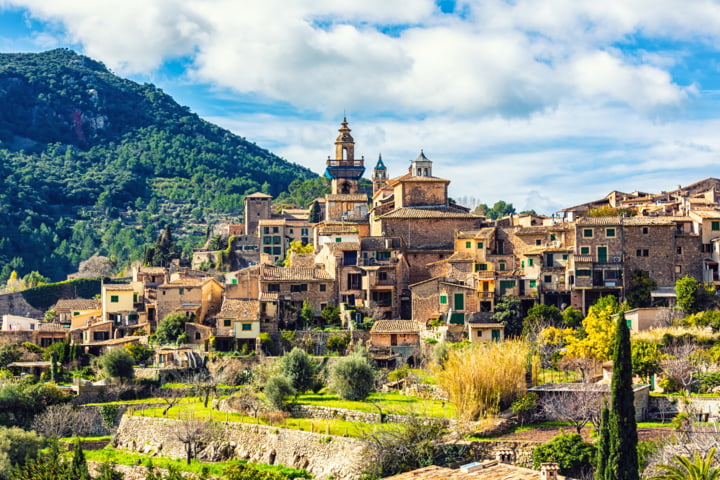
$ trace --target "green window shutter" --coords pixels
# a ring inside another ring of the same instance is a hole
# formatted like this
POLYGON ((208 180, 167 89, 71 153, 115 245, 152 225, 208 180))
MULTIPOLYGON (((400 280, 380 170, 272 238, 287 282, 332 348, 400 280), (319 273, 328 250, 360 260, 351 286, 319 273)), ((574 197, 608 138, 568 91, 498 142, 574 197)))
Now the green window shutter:
POLYGON ((525 266, 525 262, 523 259, 521 262, 521 268, 525 269, 524 268, 525 266))
POLYGON ((628 328, 628 329, 632 329, 632 321, 630 319, 626 319, 626 324, 628 328))
POLYGON ((471 246, 472 242, 470 241, 466 241, 465 244, 465 248, 471 248, 471 246))
POLYGON ((448 298, 447 300, 447 295, 440 295, 439 300, 440 304, 444 304, 443 305, 447 304, 448 298))
POLYGON ((583 237, 590 238, 588 237, 593 237, 593 230, 590 228, 586 229, 583 229, 583 237))
POLYGON ((119 301, 119 296, 115 295, 112 295, 110 298, 110 302, 113 303, 118 303, 119 301))
POLYGON ((464 323, 464 313, 459 313, 455 312, 451 314, 449 322, 451 324, 459 325, 463 325, 464 323))
POLYGON ((586 246, 582 246, 584 247, 580 247, 580 254, 585 255, 589 255, 590 253, 590 247, 586 246))
POLYGON ((248 323, 243 323, 241 328, 242 328, 243 331, 251 331, 252 329, 252 324, 248 323))
POLYGON ((711 229, 714 231, 720 230, 720 221, 712 221, 711 224, 711 229))
POLYGON ((529 287, 531 288, 535 288, 536 286, 536 280, 529 280, 529 287))
POLYGON ((528 266, 533 266, 533 259, 528 259, 528 266))
POLYGON ((464 310, 464 294, 462 293, 455 293, 454 296, 454 310, 464 310))
POLYGON ((480 249, 484 248, 484 243, 482 242, 478 242, 477 244, 477 248, 480 249))

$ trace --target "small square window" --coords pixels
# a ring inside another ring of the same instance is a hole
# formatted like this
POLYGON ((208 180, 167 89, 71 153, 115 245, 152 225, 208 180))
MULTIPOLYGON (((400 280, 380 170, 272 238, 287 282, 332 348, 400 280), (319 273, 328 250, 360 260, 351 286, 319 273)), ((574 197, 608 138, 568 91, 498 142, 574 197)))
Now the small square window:
POLYGON ((477 248, 479 249, 483 249, 484 247, 484 243, 482 242, 478 242, 477 244, 477 248))
POLYGON ((242 331, 251 331, 252 329, 252 324, 248 323, 243 323, 241 327, 242 331))
POLYGON ((529 287, 531 288, 535 288, 536 286, 536 280, 529 280, 529 287))
POLYGON ((119 303, 119 296, 117 295, 111 295, 110 298, 110 302, 113 303, 119 303))
POLYGON ((720 221, 712 221, 711 224, 711 229, 712 231, 716 231, 720 230, 720 221))
POLYGON ((643 227, 642 230, 642 234, 648 234, 649 232, 649 231, 648 227, 643 227))
POLYGON ((606 237, 614 237, 616 236, 616 232, 615 228, 607 228, 606 231, 606 237))
POLYGON ((500 263, 499 266, 499 270, 501 271, 505 271, 506 267, 506 264, 504 263, 500 263))
POLYGON ((472 244, 472 242, 470 241, 466 241, 465 243, 465 247, 466 249, 470 249, 472 244))
POLYGON ((583 237, 588 238, 594 237, 593 236, 593 229, 589 228, 585 229, 583 229, 583 237))
POLYGON ((327 285, 325 284, 319 284, 319 291, 321 292, 325 292, 326 290, 327 285))
POLYGON ((584 246, 580 247, 580 254, 583 255, 589 255, 590 253, 590 247, 588 246, 584 246))
POLYGON ((540 239, 536 239, 535 241, 535 245, 538 246, 540 246, 542 244, 542 240, 540 239))
POLYGON ((563 254, 562 256, 562 260, 566 261, 568 260, 568 256, 567 254, 563 254))
POLYGON ((556 239, 556 234, 552 233, 550 235, 550 239, 551 241, 555 241, 556 239))
POLYGON ((533 259, 528 259, 528 266, 533 266, 533 259))
POLYGON ((447 304, 447 295, 440 295, 439 299, 439 303, 443 305, 447 304))
POLYGON ((545 284, 546 283, 551 283, 552 281, 552 276, 550 275, 545 275, 543 280, 545 284))
POLYGON ((224 319, 223 322, 223 326, 226 327, 230 327, 232 322, 231 321, 230 319, 224 319))

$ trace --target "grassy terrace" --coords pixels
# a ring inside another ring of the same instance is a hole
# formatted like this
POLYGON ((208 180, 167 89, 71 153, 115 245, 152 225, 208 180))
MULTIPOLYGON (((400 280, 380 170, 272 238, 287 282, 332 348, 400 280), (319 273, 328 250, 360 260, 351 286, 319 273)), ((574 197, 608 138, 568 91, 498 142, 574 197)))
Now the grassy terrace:
MULTIPOLYGON (((191 473, 198 475, 204 472, 212 476, 221 476, 226 468, 232 465, 243 464, 248 462, 238 460, 212 463, 202 462, 195 459, 189 464, 183 459, 175 459, 164 457, 156 457, 123 451, 111 447, 107 447, 101 450, 87 450, 83 452, 87 461, 112 462, 119 465, 147 465, 151 462, 154 467, 165 469, 172 467, 180 472, 191 473)), ((283 473, 289 478, 304 478, 308 476, 306 472, 286 467, 247 463, 258 470, 263 471, 283 473)))
MULTIPOLYGON (((220 422, 237 422, 280 427, 338 436, 361 437, 379 430, 392 430, 398 425, 347 421, 340 418, 331 420, 300 418, 287 418, 274 423, 261 414, 258 418, 237 413, 222 412, 203 405, 202 401, 196 397, 186 397, 170 409, 164 417, 162 413, 166 406, 161 398, 150 398, 139 400, 112 402, 129 406, 129 414, 136 416, 182 419, 192 418, 220 422), (155 404, 159 406, 144 407, 149 404, 155 404)), ((385 414, 416 414, 421 416, 454 418, 456 408, 451 403, 408 396, 397 393, 375 393, 365 402, 341 400, 337 395, 319 394, 300 395, 295 403, 306 405, 340 408, 376 414, 381 412, 385 414)))

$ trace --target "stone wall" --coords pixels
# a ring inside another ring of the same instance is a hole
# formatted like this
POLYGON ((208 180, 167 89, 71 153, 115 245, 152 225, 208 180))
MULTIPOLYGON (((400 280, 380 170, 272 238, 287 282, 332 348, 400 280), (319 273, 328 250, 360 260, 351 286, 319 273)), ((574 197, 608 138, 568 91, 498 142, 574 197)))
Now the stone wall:
POLYGON ((376 423, 404 423, 413 417, 408 415, 390 414, 386 414, 381 418, 381 413, 367 412, 362 412, 355 410, 319 406, 293 405, 290 410, 293 416, 299 418, 305 418, 326 419, 330 420, 339 419, 355 422, 376 423))
MULTIPOLYGON (((230 458, 245 459, 254 463, 276 464, 305 469, 318 479, 333 478, 337 480, 356 480, 366 464, 362 454, 366 444, 361 440, 265 426, 229 422, 217 424, 218 430, 215 440, 204 446, 197 456, 201 459, 215 461, 230 458)), ((121 421, 113 444, 117 447, 137 452, 177 458, 184 458, 183 444, 178 440, 176 434, 183 420, 129 416, 125 415, 121 421)))
POLYGON ((701 416, 699 420, 714 422, 720 421, 720 397, 690 397, 688 404, 682 397, 651 396, 649 399, 648 412, 651 417, 655 419, 661 419, 668 421, 674 416, 675 412, 686 412, 701 416))

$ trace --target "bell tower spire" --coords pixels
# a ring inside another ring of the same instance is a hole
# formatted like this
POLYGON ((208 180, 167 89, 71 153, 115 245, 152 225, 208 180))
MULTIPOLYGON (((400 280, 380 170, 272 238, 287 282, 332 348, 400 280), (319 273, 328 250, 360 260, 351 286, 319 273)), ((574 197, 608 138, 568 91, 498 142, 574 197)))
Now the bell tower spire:
POLYGON ((360 191, 358 183, 365 170, 364 165, 364 157, 357 161, 354 157, 354 150, 355 144, 346 117, 344 117, 335 142, 335 159, 328 158, 326 164, 325 176, 331 180, 331 192, 334 194, 356 194, 360 191))

